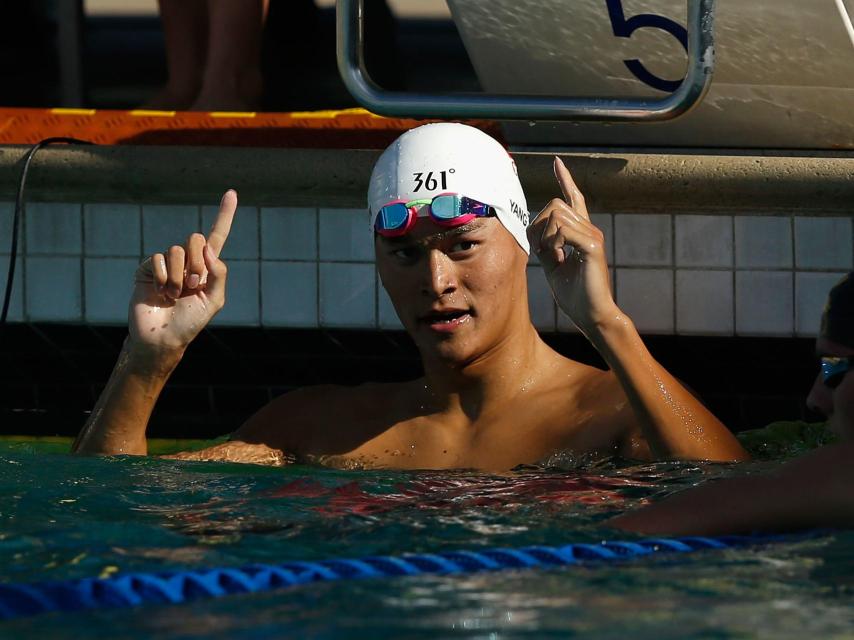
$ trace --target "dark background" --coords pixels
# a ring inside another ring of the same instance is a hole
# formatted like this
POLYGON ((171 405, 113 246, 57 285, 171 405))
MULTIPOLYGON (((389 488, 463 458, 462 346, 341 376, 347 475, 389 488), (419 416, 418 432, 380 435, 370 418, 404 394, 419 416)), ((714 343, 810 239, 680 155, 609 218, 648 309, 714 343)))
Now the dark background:
MULTIPOLYGON (((324 383, 352 385, 367 381, 392 381, 417 377, 421 372, 417 352, 406 334, 399 332, 221 328, 205 330, 192 345, 167 386, 154 413, 148 434, 153 437, 213 437, 232 431, 269 399, 296 387, 324 383)), ((76 435, 108 378, 126 333, 125 328, 46 324, 5 326, 0 337, 0 422, 2 434, 76 435)), ((803 403, 818 369, 812 339, 724 338, 649 335, 644 339, 657 360, 696 392, 722 421, 735 431, 760 427, 777 420, 818 419, 807 411, 803 403)), ((544 339, 563 355, 602 367, 601 358, 581 335, 545 334, 544 339)))

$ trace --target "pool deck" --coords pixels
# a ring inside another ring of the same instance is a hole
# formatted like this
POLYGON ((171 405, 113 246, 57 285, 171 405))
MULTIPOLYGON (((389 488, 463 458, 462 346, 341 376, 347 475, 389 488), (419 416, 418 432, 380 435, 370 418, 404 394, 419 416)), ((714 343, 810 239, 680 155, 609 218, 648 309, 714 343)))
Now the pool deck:
MULTIPOLYGON (((57 146, 41 151, 32 165, 27 198, 36 201, 58 201, 192 204, 217 201, 224 187, 235 186, 245 201, 258 205, 363 207, 371 167, 381 151, 377 149, 279 148, 214 147, 204 146, 111 145, 107 146, 57 146)), ((717 155, 651 151, 646 153, 611 151, 607 153, 557 150, 587 195, 590 210, 627 213, 666 212, 717 214, 747 214, 850 215, 854 198, 854 163, 849 154, 828 152, 818 155, 717 155)), ((513 153, 531 209, 557 195, 550 164, 555 152, 520 151, 513 153)), ((20 145, 0 146, 0 199, 14 198, 22 158, 28 147, 20 145)), ((311 133, 316 139, 330 132, 311 133)))
MULTIPOLYGON (((130 110, 0 108, 0 198, 14 197, 21 159, 27 146, 49 137, 66 136, 93 142, 93 146, 55 146, 41 151, 33 166, 28 195, 30 200, 55 201, 161 203, 195 203, 215 201, 225 186, 237 187, 244 201, 260 206, 363 206, 370 171, 381 150, 404 131, 426 121, 376 116, 362 109, 284 113, 177 112, 130 110)), ((591 211, 709 213, 788 213, 796 210, 801 215, 849 215, 854 195, 854 155, 846 151, 761 153, 691 150, 609 150, 582 151, 564 148, 536 150, 512 150, 531 206, 556 194, 550 163, 555 152, 564 157, 586 194, 591 211)), ((503 130, 497 121, 470 121, 501 140, 503 130)))

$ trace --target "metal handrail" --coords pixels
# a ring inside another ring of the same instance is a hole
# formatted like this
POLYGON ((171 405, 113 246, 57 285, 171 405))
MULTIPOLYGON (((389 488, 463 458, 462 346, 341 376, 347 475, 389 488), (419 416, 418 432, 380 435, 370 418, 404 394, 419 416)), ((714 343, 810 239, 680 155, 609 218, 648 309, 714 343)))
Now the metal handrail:
POLYGON ((510 120, 555 120, 621 122, 658 122, 673 119, 688 112, 700 103, 711 85, 714 68, 714 0, 688 0, 688 73, 678 89, 667 97, 659 99, 641 98, 579 98, 552 96, 517 96, 492 94, 414 93, 383 90, 370 79, 364 64, 364 21, 363 0, 337 0, 336 12, 338 68, 344 82, 350 92, 361 105, 375 113, 388 116, 427 118, 480 118, 510 120))

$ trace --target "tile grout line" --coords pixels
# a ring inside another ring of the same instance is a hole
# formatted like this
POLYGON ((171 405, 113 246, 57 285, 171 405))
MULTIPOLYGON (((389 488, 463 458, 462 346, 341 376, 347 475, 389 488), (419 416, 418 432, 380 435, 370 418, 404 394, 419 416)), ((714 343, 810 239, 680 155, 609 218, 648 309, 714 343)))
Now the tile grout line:
POLYGON ((612 255, 614 264, 613 265, 613 280, 612 284, 613 288, 613 296, 619 309, 621 303, 618 294, 618 284, 617 251, 617 230, 616 213, 612 213, 612 255))
POLYGON ((676 214, 669 214, 671 230, 671 273, 672 299, 672 320, 673 322, 672 335, 679 335, 678 322, 678 295, 677 290, 676 267, 676 214))
POLYGON ((846 269, 847 272, 854 270, 854 217, 849 216, 849 232, 851 232, 851 252, 849 255, 848 265, 846 269))
POLYGON ((732 291, 732 336, 738 336, 737 315, 736 266, 736 252, 737 254, 736 240, 735 215, 730 216, 731 244, 731 258, 730 262, 732 269, 731 281, 732 291))
POLYGON ((258 298, 258 326, 264 328, 264 308, 263 283, 262 271, 263 267, 261 243, 262 234, 261 229, 261 206, 255 206, 256 218, 256 252, 257 274, 258 298))
POLYGON ((316 281, 315 294, 316 304, 315 325, 318 329, 322 327, 321 304, 321 289, 320 234, 320 207, 314 207, 315 227, 315 263, 316 281))
POLYGON ((28 249, 26 229, 27 225, 26 205, 26 201, 23 200, 21 209, 19 233, 20 233, 19 241, 21 249, 19 253, 21 261, 20 281, 22 289, 21 294, 22 307, 21 312, 23 322, 30 322, 29 315, 27 289, 26 285, 27 279, 27 273, 28 253, 28 249))
POLYGON ((798 288, 797 283, 798 279, 797 275, 796 248, 796 235, 795 218, 794 214, 789 214, 789 229, 791 245, 792 273, 792 284, 791 288, 792 302, 792 333, 793 337, 799 335, 797 305, 797 294, 798 288))
POLYGON ((139 213, 138 221, 139 233, 138 256, 139 263, 145 259, 144 252, 144 236, 143 238, 144 228, 143 216, 144 214, 143 209, 143 205, 138 205, 139 213))
POLYGON ((259 328, 263 326, 262 319, 263 308, 262 305, 261 279, 260 243, 260 209, 256 206, 252 206, 255 221, 256 235, 259 240, 256 246, 255 258, 254 263, 256 267, 256 291, 255 304, 257 316, 257 320, 255 324, 259 328))
POLYGON ((80 314, 79 321, 85 324, 87 316, 87 294, 85 284, 85 255, 84 257, 85 248, 86 232, 84 220, 84 204, 80 203, 77 205, 80 218, 80 239, 81 239, 79 263, 80 299, 80 314))

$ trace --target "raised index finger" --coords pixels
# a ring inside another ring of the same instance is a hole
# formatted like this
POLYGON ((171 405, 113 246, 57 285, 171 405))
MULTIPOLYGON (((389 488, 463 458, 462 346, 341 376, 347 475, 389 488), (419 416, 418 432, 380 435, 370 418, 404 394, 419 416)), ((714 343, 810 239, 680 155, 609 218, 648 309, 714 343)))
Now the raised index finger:
POLYGON ((228 237, 237 206, 237 192, 230 188, 223 196, 220 203, 219 211, 208 235, 207 242, 214 254, 218 257, 228 237))
POLYGON ((589 221, 589 216, 586 207, 584 196, 578 188, 573 179, 568 169, 560 158, 555 155, 554 166, 554 173, 565 198, 575 211, 589 221))

